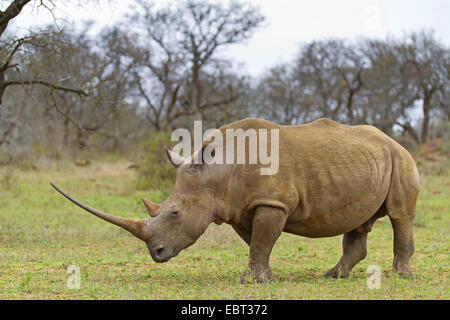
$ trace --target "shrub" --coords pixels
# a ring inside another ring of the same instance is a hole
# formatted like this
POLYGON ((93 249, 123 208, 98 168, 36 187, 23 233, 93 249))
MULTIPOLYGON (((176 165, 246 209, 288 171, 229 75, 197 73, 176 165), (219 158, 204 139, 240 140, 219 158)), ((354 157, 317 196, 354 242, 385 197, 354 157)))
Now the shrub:
POLYGON ((169 147, 173 143, 170 139, 170 133, 162 132, 153 132, 150 137, 141 143, 141 149, 143 161, 142 161, 138 171, 137 187, 140 189, 153 190, 161 192, 164 194, 168 194, 173 187, 175 181, 176 171, 167 159, 164 149, 165 146, 169 147))

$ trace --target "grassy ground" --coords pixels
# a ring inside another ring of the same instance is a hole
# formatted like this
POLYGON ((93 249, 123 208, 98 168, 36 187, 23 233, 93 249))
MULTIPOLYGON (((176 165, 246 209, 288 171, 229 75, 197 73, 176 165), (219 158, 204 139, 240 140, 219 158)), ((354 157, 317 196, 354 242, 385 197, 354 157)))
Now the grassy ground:
POLYGON ((144 244, 124 231, 86 213, 56 193, 49 185, 51 181, 81 200, 106 211, 126 217, 147 217, 139 199, 144 196, 156 201, 162 201, 162 194, 136 191, 134 187, 135 172, 125 168, 125 163, 95 163, 83 168, 64 163, 41 166, 39 170, 22 171, 7 167, 0 168, 0 299, 240 299, 450 299, 448 282, 449 266, 450 182, 447 168, 423 177, 415 225, 416 252, 411 260, 415 278, 407 280, 390 273, 392 261, 392 229, 388 218, 379 219, 369 237, 367 258, 356 266, 348 279, 326 279, 322 274, 337 262, 341 253, 341 237, 318 239, 311 239, 285 234, 278 240, 271 257, 271 265, 276 278, 272 283, 240 285, 238 279, 247 266, 248 247, 237 237, 229 226, 212 225, 196 244, 165 264, 157 264, 152 261, 144 244), (383 272, 381 290, 367 289, 368 265, 377 265, 383 272), (67 288, 67 269, 71 264, 80 267, 81 285, 80 290, 67 288))

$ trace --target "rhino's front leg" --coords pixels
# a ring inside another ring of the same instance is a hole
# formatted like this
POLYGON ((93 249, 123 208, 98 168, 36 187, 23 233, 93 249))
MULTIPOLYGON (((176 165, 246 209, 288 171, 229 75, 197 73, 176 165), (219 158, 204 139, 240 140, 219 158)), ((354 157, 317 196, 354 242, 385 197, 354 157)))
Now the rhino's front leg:
MULTIPOLYGON (((253 217, 251 238, 249 260, 249 265, 254 282, 266 282, 272 280, 272 273, 269 264, 269 259, 273 246, 283 230, 287 218, 285 212, 279 208, 271 207, 261 206, 256 209, 253 217)), ((241 283, 246 283, 245 277, 246 273, 241 278, 241 283)))

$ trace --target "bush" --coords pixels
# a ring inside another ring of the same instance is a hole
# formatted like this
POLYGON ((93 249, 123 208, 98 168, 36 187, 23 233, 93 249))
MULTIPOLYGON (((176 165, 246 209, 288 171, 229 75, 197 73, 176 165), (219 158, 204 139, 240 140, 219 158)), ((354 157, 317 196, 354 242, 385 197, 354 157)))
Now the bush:
POLYGON ((165 146, 169 147, 173 143, 170 139, 170 133, 160 132, 153 132, 148 139, 142 142, 141 147, 143 161, 142 161, 138 171, 137 185, 138 189, 152 190, 160 192, 167 195, 172 189, 175 182, 176 170, 170 163, 166 156, 164 149, 165 146))
POLYGON ((443 121, 438 124, 434 130, 434 135, 438 138, 442 138, 443 142, 443 151, 450 151, 450 121, 443 121))

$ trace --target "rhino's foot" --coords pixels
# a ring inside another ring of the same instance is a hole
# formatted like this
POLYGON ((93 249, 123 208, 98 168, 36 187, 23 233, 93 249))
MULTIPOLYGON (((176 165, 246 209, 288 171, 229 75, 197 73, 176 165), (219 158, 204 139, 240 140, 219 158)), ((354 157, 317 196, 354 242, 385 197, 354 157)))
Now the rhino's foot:
POLYGON ((247 271, 244 271, 240 278, 240 284, 249 284, 253 283, 253 276, 252 278, 250 270, 245 270, 247 271))
POLYGON ((414 278, 413 274, 409 266, 407 265, 397 265, 396 267, 395 263, 393 267, 393 272, 397 274, 401 277, 406 279, 410 279, 414 278))
POLYGON ((336 266, 329 270, 324 273, 325 278, 326 277, 337 278, 341 277, 342 278, 347 278, 349 275, 349 271, 350 271, 348 267, 339 262, 336 266))
POLYGON ((269 282, 273 279, 273 275, 271 269, 268 267, 253 266, 250 270, 246 270, 242 275, 240 279, 240 283, 242 284, 259 283, 265 283, 269 282))
POLYGON ((365 258, 367 254, 366 244, 367 240, 367 232, 363 231, 359 232, 357 228, 354 230, 344 234, 343 241, 343 254, 340 259, 336 266, 328 271, 324 275, 327 277, 340 278, 347 278, 350 272, 356 264, 365 258))

